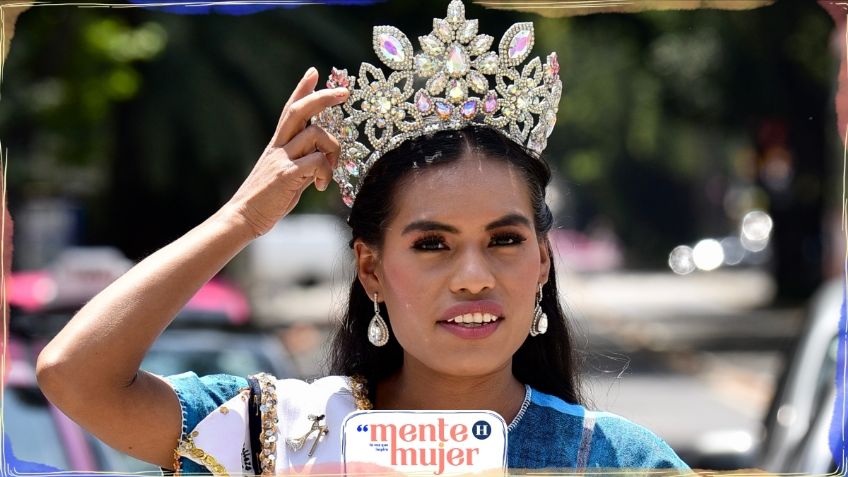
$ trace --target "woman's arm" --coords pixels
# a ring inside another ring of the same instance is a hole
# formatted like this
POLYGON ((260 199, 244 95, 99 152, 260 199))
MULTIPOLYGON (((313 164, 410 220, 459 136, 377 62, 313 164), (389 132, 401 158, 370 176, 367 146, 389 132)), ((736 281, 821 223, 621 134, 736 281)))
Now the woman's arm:
POLYGON ((230 201, 211 217, 175 241, 145 259, 86 304, 40 354, 37 365, 38 382, 47 397, 69 416, 109 445, 140 459, 168 468, 172 467, 173 453, 182 428, 179 401, 170 386, 160 378, 139 370, 140 363, 151 345, 198 289, 211 278, 254 238, 265 233, 295 206, 303 190, 314 182, 321 191, 328 185, 339 150, 337 142, 319 127, 307 126, 308 119, 327 107, 345 101, 348 91, 338 89, 313 92, 318 74, 311 68, 301 81, 284 109, 273 138, 251 173, 230 201))

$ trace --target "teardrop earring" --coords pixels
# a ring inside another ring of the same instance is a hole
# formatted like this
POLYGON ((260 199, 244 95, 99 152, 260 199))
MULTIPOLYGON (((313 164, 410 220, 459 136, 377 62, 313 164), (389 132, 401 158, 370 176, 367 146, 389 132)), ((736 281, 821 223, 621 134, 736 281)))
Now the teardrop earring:
POLYGON ((387 326, 380 314, 379 304, 377 300, 377 293, 375 292, 373 297, 374 309, 374 315, 369 324, 368 331, 368 338, 370 343, 377 347, 382 347, 388 342, 389 336, 389 331, 387 326))
POLYGON ((533 337, 543 334, 547 331, 548 325, 548 320, 547 316, 543 311, 541 306, 542 294, 542 283, 539 286, 539 292, 537 296, 536 305, 534 311, 534 315, 530 330, 530 336, 533 337))

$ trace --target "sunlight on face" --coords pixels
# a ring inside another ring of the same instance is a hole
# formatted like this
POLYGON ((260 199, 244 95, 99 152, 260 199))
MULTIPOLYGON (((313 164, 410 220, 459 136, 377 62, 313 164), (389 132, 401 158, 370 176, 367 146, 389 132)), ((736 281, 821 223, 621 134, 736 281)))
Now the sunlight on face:
POLYGON ((538 285, 546 280, 549 267, 547 254, 534 229, 532 207, 526 180, 519 171, 506 162, 465 155, 457 162, 424 170, 412 176, 397 190, 395 215, 388 225, 376 270, 394 334, 405 351, 404 366, 421 366, 438 373, 455 376, 482 376, 510 366, 512 356, 528 336, 538 285))

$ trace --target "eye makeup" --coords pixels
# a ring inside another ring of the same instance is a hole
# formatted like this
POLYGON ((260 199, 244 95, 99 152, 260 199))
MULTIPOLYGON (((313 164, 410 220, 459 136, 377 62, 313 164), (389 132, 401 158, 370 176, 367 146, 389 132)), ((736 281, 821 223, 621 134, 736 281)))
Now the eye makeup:
MULTIPOLYGON (((444 236, 437 234, 430 234, 417 238, 413 243, 411 248, 422 251, 435 251, 448 249, 444 236)), ((489 245, 497 247, 507 247, 516 246, 524 243, 527 239, 521 234, 513 232, 500 232, 492 235, 489 245)))

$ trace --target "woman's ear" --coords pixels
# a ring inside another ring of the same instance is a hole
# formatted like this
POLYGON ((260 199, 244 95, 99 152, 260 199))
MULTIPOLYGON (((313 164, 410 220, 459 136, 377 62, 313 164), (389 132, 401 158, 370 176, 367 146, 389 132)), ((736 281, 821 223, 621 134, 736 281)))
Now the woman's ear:
POLYGON ((551 267, 551 246, 547 234, 539 240, 540 262, 540 273, 538 283, 541 284, 545 284, 548 280, 551 267))
POLYGON ((354 241, 353 249, 355 254, 357 276, 361 284, 370 297, 373 297, 374 293, 382 294, 382 290, 380 280, 377 272, 378 258, 377 250, 360 239, 354 241))

